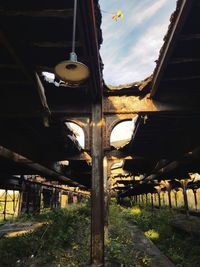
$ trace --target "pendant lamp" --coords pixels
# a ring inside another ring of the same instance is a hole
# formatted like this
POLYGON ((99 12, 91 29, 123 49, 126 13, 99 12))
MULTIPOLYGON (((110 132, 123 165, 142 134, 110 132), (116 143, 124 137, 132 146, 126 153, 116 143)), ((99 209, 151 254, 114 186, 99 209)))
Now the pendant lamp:
POLYGON ((75 52, 75 43, 76 27, 77 7, 77 0, 74 0, 74 7, 73 26, 72 46, 72 52, 70 53, 69 60, 68 60, 61 62, 55 66, 54 70, 56 77, 63 81, 69 86, 78 86, 88 78, 90 74, 90 72, 87 66, 77 60, 77 56, 75 52))

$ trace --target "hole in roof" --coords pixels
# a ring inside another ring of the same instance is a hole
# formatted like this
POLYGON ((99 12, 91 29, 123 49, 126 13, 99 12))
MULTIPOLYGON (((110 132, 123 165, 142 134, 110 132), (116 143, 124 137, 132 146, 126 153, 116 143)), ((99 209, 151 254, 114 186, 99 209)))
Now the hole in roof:
POLYGON ((85 147, 85 135, 83 129, 77 124, 73 122, 66 122, 67 126, 71 129, 76 137, 76 138, 80 145, 84 150, 85 147))
POLYGON ((114 127, 111 133, 110 140, 110 145, 116 148, 119 148, 124 146, 131 140, 133 133, 133 132, 135 128, 135 124, 138 117, 139 116, 135 116, 132 120, 128 120, 120 122, 114 127))
POLYGON ((112 86, 130 84, 136 81, 140 81, 151 75, 156 65, 155 60, 158 60, 159 52, 163 44, 163 39, 167 31, 171 15, 175 9, 177 0, 150 0, 146 1, 130 0, 119 1, 113 0, 100 0, 100 6, 102 14, 102 20, 103 44, 100 50, 104 65, 104 79, 107 85, 114 85, 112 86), (123 19, 119 18, 115 19, 118 11, 120 11, 123 15, 123 19))
POLYGON ((55 74, 54 73, 46 72, 42 72, 42 74, 44 77, 46 81, 50 82, 54 82, 55 76, 55 74))

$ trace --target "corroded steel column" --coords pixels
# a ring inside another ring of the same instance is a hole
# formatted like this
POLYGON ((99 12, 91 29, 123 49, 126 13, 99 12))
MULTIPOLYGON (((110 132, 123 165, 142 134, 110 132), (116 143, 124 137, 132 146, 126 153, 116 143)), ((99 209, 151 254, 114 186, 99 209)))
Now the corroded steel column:
POLYGON ((160 191, 157 192, 158 196, 158 198, 159 210, 161 207, 161 202, 160 191))
POLYGON ((195 209, 197 212, 198 206, 197 193, 197 189, 195 189, 197 188, 193 189, 194 199, 195 205, 195 209))
POLYGON ((92 107, 92 120, 91 124, 92 136, 91 144, 92 152, 92 189, 91 210, 91 254, 91 267, 97 267, 104 266, 104 188, 103 165, 103 132, 104 122, 102 114, 102 103, 99 101, 98 103, 94 103, 92 107))
POLYGON ((176 189, 174 193, 175 199, 175 206, 177 209, 178 205, 177 196, 178 191, 176 189))
POLYGON ((188 204, 187 191, 187 185, 188 181, 187 180, 183 180, 182 182, 183 192, 184 206, 186 214, 187 215, 189 215, 189 208, 188 204))

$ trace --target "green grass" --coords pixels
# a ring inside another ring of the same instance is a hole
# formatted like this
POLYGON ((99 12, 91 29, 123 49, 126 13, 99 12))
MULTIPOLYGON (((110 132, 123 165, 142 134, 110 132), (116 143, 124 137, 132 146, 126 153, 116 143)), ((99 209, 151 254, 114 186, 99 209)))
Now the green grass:
MULTIPOLYGON (((88 203, 79 205, 70 205, 65 209, 60 209, 52 211, 47 211, 37 216, 22 216, 17 220, 22 222, 27 221, 39 221, 44 222, 44 225, 40 228, 31 233, 27 233, 16 237, 5 237, 0 240, 0 267, 12 267, 17 266, 22 267, 73 267, 90 266, 90 211, 88 203)), ((136 262, 140 266, 146 266, 149 261, 148 257, 134 245, 129 231, 128 224, 121 207, 114 205, 112 205, 110 209, 110 217, 111 225, 109 231, 109 236, 106 242, 106 262, 112 264, 109 266, 122 267, 128 267, 135 266, 136 262)))
POLYGON ((112 266, 120 267, 149 266, 151 259, 146 255, 144 251, 139 250, 136 243, 133 242, 133 238, 131 234, 129 222, 126 217, 125 209, 113 203, 110 207, 110 217, 109 236, 107 241, 106 239, 106 260, 112 263, 111 267, 112 266))
POLYGON ((145 252, 138 249, 137 244, 133 242, 133 237, 131 234, 129 221, 127 219, 126 213, 126 209, 125 209, 118 205, 112 204, 109 211, 110 215, 109 237, 106 243, 106 261, 111 262, 111 266, 121 267, 144 266, 148 266, 151 262, 151 258, 145 254, 145 252))
POLYGON ((198 237, 194 236, 184 233, 180 233, 173 229, 172 224, 173 217, 174 213, 168 209, 163 209, 152 212, 150 208, 146 208, 134 207, 129 209, 124 209, 124 215, 131 224, 137 224, 141 230, 142 229, 146 236, 150 238, 160 249, 163 253, 169 257, 178 267, 200 267, 200 255, 199 251, 200 247, 200 241, 198 237))
MULTIPOLYGON (((9 238, 4 238, 0 240, 0 262, 2 267, 12 266, 29 267, 47 267, 56 266, 58 267, 89 266, 89 248, 88 250, 90 239, 89 231, 90 221, 88 208, 84 205, 71 205, 66 209, 60 209, 42 214, 35 218, 34 220, 46 222, 43 226, 31 233, 24 234, 20 236, 9 238)), ((30 220, 30 217, 25 218, 30 220)))
MULTIPOLYGON (((40 221, 45 224, 33 232, 14 237, 4 237, 0 239, 0 267, 73 267, 90 266, 90 213, 89 204, 79 204, 77 205, 70 205, 65 209, 58 209, 51 211, 47 210, 41 214, 36 216, 20 216, 17 221, 40 221)), ((110 219, 109 234, 106 240, 106 253, 105 251, 106 262, 115 267, 136 267, 150 266, 151 260, 144 251, 140 251, 134 242, 130 232, 130 225, 137 224, 152 241, 179 267, 199 267, 200 257, 199 253, 200 241, 195 237, 175 232, 171 226, 171 221, 174 215, 168 210, 163 210, 152 213, 150 210, 137 207, 127 209, 114 204, 110 205, 110 219)))

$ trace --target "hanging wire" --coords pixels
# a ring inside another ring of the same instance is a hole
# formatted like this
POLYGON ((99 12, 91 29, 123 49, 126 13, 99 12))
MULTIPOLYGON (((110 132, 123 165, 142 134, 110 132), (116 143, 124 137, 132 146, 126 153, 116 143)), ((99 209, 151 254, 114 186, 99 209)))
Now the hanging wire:
POLYGON ((75 44, 76 30, 76 24, 77 10, 77 0, 74 0, 74 9, 73 24, 73 28, 72 43, 72 52, 75 53, 75 44))

